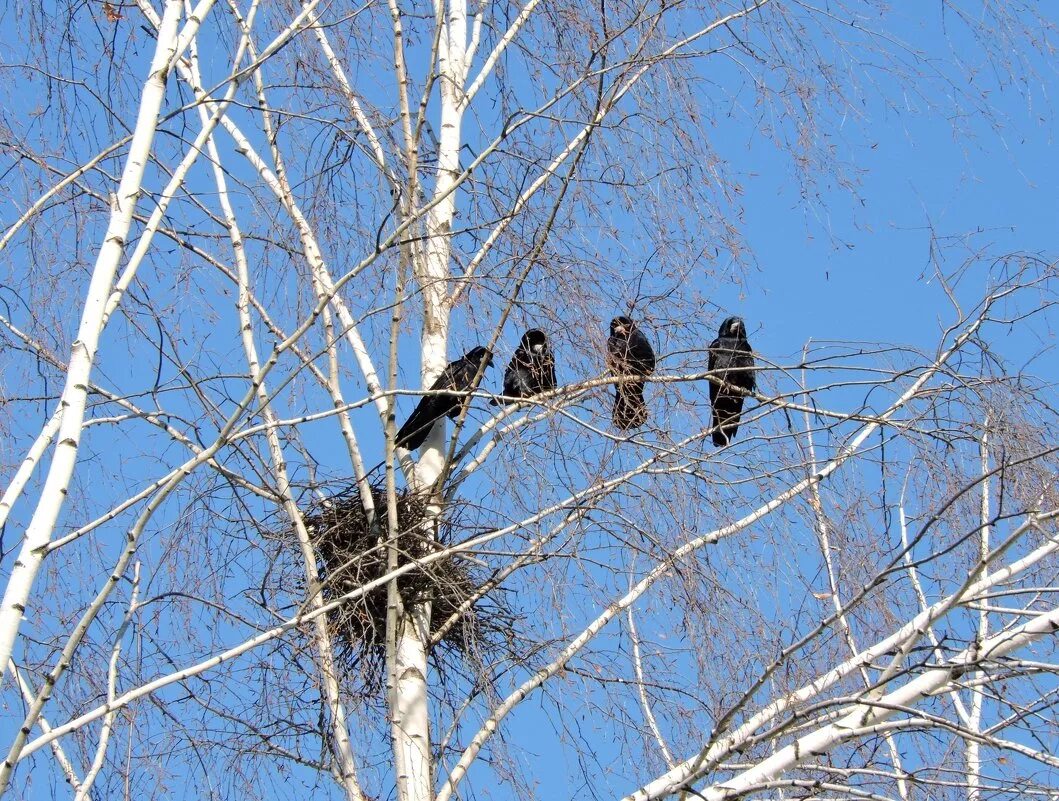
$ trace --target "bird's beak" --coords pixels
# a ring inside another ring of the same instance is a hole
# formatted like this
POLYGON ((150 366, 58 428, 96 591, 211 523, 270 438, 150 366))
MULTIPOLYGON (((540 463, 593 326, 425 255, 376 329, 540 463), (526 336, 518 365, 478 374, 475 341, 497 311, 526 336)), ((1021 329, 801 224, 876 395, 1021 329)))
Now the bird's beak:
POLYGON ((536 344, 531 347, 533 351, 538 353, 542 351, 544 347, 543 344, 536 344))

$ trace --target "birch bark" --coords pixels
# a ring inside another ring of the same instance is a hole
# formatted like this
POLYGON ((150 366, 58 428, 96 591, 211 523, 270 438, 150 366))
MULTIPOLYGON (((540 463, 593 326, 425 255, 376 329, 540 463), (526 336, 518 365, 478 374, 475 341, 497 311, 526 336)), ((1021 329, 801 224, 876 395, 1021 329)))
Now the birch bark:
POLYGON ((177 28, 182 6, 181 0, 167 0, 155 50, 143 92, 135 130, 119 186, 112 200, 111 218, 90 281, 76 338, 72 346, 65 386, 59 404, 61 418, 54 454, 38 503, 27 530, 0 607, 0 665, 7 665, 26 609, 31 590, 67 495, 76 463, 83 426, 88 386, 103 324, 105 306, 126 245, 159 117, 171 65, 177 53, 177 28))
MULTIPOLYGON (((990 549, 991 509, 991 482, 989 476, 990 459, 988 430, 989 420, 987 415, 979 443, 979 455, 982 478, 980 505, 979 558, 982 566, 982 578, 987 581, 989 575, 988 566, 990 549)), ((981 742, 975 737, 969 737, 967 743, 965 755, 968 775, 968 801, 981 801, 983 797, 981 742)), ((985 690, 973 687, 967 726, 975 734, 980 733, 985 690)), ((979 615, 978 629, 974 644, 979 647, 984 639, 989 636, 989 613, 987 609, 987 602, 983 602, 979 615)), ((987 673, 978 671, 973 678, 987 678, 987 673)))
MULTIPOLYGON (((448 0, 442 18, 438 54, 438 74, 440 93, 440 133, 433 196, 435 202, 427 216, 425 244, 420 261, 414 265, 415 276, 423 295, 423 320, 421 340, 421 369, 423 389, 428 388, 447 365, 449 324, 448 283, 450 277, 451 233, 456 206, 456 185, 460 175, 459 159, 465 85, 467 74, 467 9, 465 0, 448 0)), ((429 603, 419 603, 400 607, 394 621, 391 679, 391 717, 399 800, 404 801, 424 801, 433 797, 427 670, 431 608, 429 603)), ((416 468, 416 484, 421 491, 429 490, 443 473, 447 439, 445 425, 437 425, 422 449, 416 468)), ((434 503, 429 508, 429 516, 435 516, 441 509, 434 503)))

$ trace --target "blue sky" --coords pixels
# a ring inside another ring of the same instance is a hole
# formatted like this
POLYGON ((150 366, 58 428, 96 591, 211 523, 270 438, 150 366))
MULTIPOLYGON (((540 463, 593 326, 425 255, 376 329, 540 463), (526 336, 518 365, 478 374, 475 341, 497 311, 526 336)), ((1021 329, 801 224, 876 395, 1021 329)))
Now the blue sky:
MULTIPOLYGON (((948 243, 939 260, 945 269, 955 269, 972 250, 986 254, 984 261, 1014 250, 1055 256, 1059 171, 1050 98, 1059 86, 1052 64, 1033 62, 1037 69, 1029 96, 998 73, 981 73, 974 83, 994 120, 971 113, 954 123, 942 80, 929 79, 920 87, 905 87, 884 70, 858 64, 874 83, 857 96, 861 118, 838 115, 823 122, 838 160, 848 163, 857 176, 855 193, 825 175, 807 191, 788 155, 767 139, 754 117, 719 114, 714 147, 741 188, 745 222, 739 225, 753 255, 749 265, 732 266, 722 255, 711 274, 690 288, 707 295, 717 321, 734 312, 745 317, 755 349, 776 362, 795 363, 806 340, 888 341, 930 350, 952 315, 937 280, 931 280, 932 233, 948 243), (939 101, 928 110, 915 92, 939 101)), ((894 16, 892 34, 936 56, 941 73, 955 77, 954 56, 976 62, 976 42, 929 10, 923 18, 894 16)), ((108 439, 88 440, 79 476, 85 487, 104 475, 134 484, 180 454, 175 447, 154 453, 147 447, 137 460, 123 462, 107 451, 108 439)), ((520 740, 543 759, 573 765, 575 758, 553 738, 552 692, 531 699, 511 720, 508 740, 520 740)), ((109 351, 103 350, 100 374, 120 386, 151 388, 154 378, 150 346, 124 348, 132 329, 123 325, 108 333, 109 351)), ((569 721, 592 741, 599 759, 618 775, 602 784, 615 791, 630 789, 603 717, 589 696, 569 721)), ((167 250, 145 272, 155 302, 180 304, 190 281, 173 266, 181 260, 167 250)), ((347 463, 331 425, 324 423, 305 428, 304 438, 326 473, 342 475, 347 463)), ((219 284, 210 286, 215 342, 233 342, 234 317, 219 284)), ((580 799, 585 791, 567 778, 565 770, 535 770, 544 796, 580 799)), ((730 80, 728 98, 752 109, 754 97, 740 81, 741 70, 711 59, 702 70, 730 80)), ((628 263, 615 267, 615 274, 628 280, 651 256, 645 238, 626 239, 628 263)), ((569 381, 600 367, 584 352, 560 352, 560 377, 569 381)), ((101 214, 88 222, 83 240, 65 230, 66 241, 89 260, 105 221, 101 214)), ((597 611, 592 588, 582 590, 564 622, 574 631, 597 611)), ((374 464, 381 449, 373 410, 356 413, 363 425, 367 463, 374 464)), ((629 453, 579 437, 574 444, 614 466, 631 460, 629 453)), ((1016 363, 1049 342, 1018 336, 1003 341, 1004 353, 1016 363)), ((962 298, 978 298, 986 282, 985 263, 973 269, 958 291, 962 298)), ((402 351, 402 377, 414 387, 419 358, 411 337, 402 351)), ((520 330, 510 325, 488 383, 498 387, 504 361, 520 330)), ((729 547, 759 554, 763 563, 775 557, 766 544, 749 537, 729 547)), ((572 202, 568 224, 590 230, 601 222, 572 202)), ((465 312, 458 312, 452 357, 477 335, 463 328, 465 312)), ((153 572, 163 578, 173 556, 146 544, 144 554, 157 559, 153 572)), ((31 264, 28 248, 9 249, 5 269, 17 276, 16 256, 31 264)), ((159 516, 159 527, 195 526, 169 510, 159 516)), ((102 114, 92 128, 103 143, 115 134, 102 114)), ((1045 382, 1058 379, 1054 359, 1037 363, 1045 382)), ((219 403, 241 383, 210 385, 219 403)), ((42 410, 39 404, 14 426, 28 430, 42 410)), ((571 347, 582 330, 577 319, 563 333, 571 347)), ((284 399, 284 413, 297 413, 300 397, 293 393, 284 399)), ((115 525, 99 547, 103 553, 121 538, 115 525)), ((489 772, 480 767, 470 780, 483 791, 489 772)), ((782 588, 775 590, 776 615, 788 611, 782 588)), ((17 90, 7 94, 10 115, 23 99, 17 90)), ((200 169, 192 183, 209 191, 209 177, 200 169)), ((176 380, 174 364, 163 364, 163 382, 176 380)), ((357 397, 359 381, 349 378, 347 399, 357 397)), ((603 585, 618 581, 603 571, 592 579, 603 585)), ((616 627, 600 643, 615 644, 620 636, 616 627)), ((64 133, 55 126, 45 137, 61 142, 64 133)), ((268 233, 268 211, 254 222, 268 233)), ((4 222, 12 220, 13 204, 3 206, 4 222)), ((233 581, 254 588, 259 576, 233 581)), ((622 309, 599 309, 602 321, 622 309)), ((74 150, 91 150, 95 143, 74 143, 74 150)), ((399 421, 415 401, 404 399, 399 421)), ((617 245, 604 243, 601 252, 617 253, 617 245)), ((238 177, 250 179, 244 167, 233 168, 238 177)), ((346 254, 330 251, 335 264, 346 254)), ((236 198, 254 211, 252 199, 236 198)), ((298 792, 279 788, 279 797, 298 792)))
MULTIPOLYGON (((809 339, 900 343, 932 352, 943 329, 954 321, 954 312, 934 274, 937 265, 951 271, 977 251, 981 260, 956 291, 962 301, 976 301, 988 284, 987 266, 991 258, 1012 252, 1030 252, 1054 259, 1059 208, 1059 165, 1050 100, 1058 86, 1052 65, 1037 63, 1042 70, 1029 98, 1012 86, 983 88, 1001 126, 971 116, 960 121, 960 131, 940 113, 892 109, 873 92, 864 99, 865 121, 851 120, 835 135, 859 176, 855 194, 825 179, 810 203, 806 201, 788 156, 740 120, 726 119, 718 147, 739 179, 746 213, 743 230, 757 264, 739 285, 711 283, 711 301, 746 318, 754 347, 779 362, 798 363, 802 345, 809 339)), ((546 721, 549 702, 538 699, 517 715, 508 739, 524 739, 543 762, 564 766, 562 770, 535 772, 544 781, 542 797, 585 798, 586 788, 564 780, 563 772, 577 773, 572 733, 563 737, 546 721)), ((595 755, 616 774, 596 777, 614 791, 626 790, 639 768, 608 757, 608 724, 600 710, 573 705, 571 730, 587 732, 595 755)), ((916 19, 892 32, 929 50, 944 45, 937 18, 916 19)), ((1053 343, 1019 335, 1000 342, 999 351, 1016 363, 1053 343)), ((1059 378, 1053 353, 1035 363, 1035 372, 1048 384, 1059 378)), ((890 101, 901 103, 902 87, 882 77, 879 88, 890 101)), ((960 55, 971 57, 971 41, 953 44, 960 55)), ((764 593, 762 603, 790 603, 764 593)), ((742 541, 729 547, 755 547, 742 541)))

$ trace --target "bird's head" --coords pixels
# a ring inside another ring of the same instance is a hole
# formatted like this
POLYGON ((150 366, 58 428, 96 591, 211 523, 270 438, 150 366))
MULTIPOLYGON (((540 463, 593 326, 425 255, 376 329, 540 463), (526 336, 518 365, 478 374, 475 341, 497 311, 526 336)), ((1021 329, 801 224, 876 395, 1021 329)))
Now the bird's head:
POLYGON ((724 337, 739 338, 745 338, 746 332, 744 321, 739 316, 734 316, 726 319, 721 325, 719 331, 720 336, 724 337))
POLYGON ((636 328, 635 324, 630 317, 622 315, 614 318, 610 324, 610 332, 611 336, 628 337, 631 332, 636 328))
POLYGON ((492 353, 486 348, 481 346, 477 346, 467 353, 465 357, 467 360, 479 364, 484 362, 485 367, 490 366, 493 358, 492 353))
POLYGON ((539 329, 534 328, 526 331, 521 340, 521 343, 523 347, 536 353, 542 352, 546 347, 547 338, 543 331, 539 329))

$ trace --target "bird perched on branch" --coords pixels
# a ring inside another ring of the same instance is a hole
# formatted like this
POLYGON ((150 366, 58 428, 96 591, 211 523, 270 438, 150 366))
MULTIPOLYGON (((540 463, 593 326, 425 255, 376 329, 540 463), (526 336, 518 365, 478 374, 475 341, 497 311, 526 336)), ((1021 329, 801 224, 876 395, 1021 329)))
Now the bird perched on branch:
MULTIPOLYGON (((608 340, 608 363, 612 371, 619 376, 649 376, 655 369, 655 355, 650 343, 631 318, 623 315, 613 319, 610 324, 610 336, 608 340)), ((618 429, 627 430, 641 426, 646 422, 648 415, 644 394, 645 381, 628 381, 617 384, 613 414, 613 422, 618 429)))
POLYGON ((715 379, 710 381, 710 395, 712 408, 713 442, 715 446, 726 446, 734 439, 739 426, 741 413, 746 395, 755 389, 754 359, 752 350, 747 338, 743 320, 738 317, 730 317, 721 324, 718 337, 709 346, 708 368, 715 379))
MULTIPOLYGON (((545 333, 539 329, 533 328, 525 332, 504 374, 503 395, 515 398, 529 397, 555 388, 557 384, 554 358, 550 350, 545 333)), ((502 402, 494 398, 489 402, 493 405, 498 405, 502 402)))
POLYGON ((472 390, 476 376, 491 364, 492 355, 488 349, 478 346, 448 365, 430 387, 431 394, 423 396, 412 414, 401 427, 396 436, 395 445, 411 450, 418 448, 425 442, 435 422, 445 416, 454 419, 458 416, 462 405, 470 400, 469 396, 459 394, 472 390), (454 392, 442 392, 450 389, 454 392))

